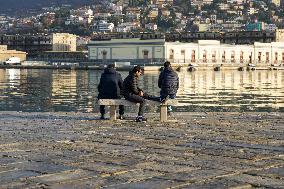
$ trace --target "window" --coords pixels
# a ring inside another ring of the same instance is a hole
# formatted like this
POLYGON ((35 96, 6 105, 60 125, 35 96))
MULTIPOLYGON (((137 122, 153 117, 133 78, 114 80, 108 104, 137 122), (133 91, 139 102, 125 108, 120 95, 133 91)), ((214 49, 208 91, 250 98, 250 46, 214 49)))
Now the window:
POLYGON ((191 62, 195 62, 195 50, 192 50, 191 58, 191 62))
POLYGON ((232 51, 231 54, 231 63, 235 63, 235 51, 232 51))
POLYGON ((107 58, 107 51, 103 50, 105 51, 102 51, 103 58, 101 59, 106 60, 107 58))
POLYGON ((174 58, 174 50, 172 48, 170 51, 169 59, 173 60, 174 58))
POLYGON ((261 57, 262 53, 260 52, 258 52, 258 62, 261 63, 261 57))
POLYGON ((149 57, 149 51, 147 50, 143 50, 143 57, 144 59, 148 59, 149 57))
POLYGON ((275 52, 275 61, 273 62, 278 63, 278 52, 275 52))
POLYGON ((215 63, 216 61, 216 51, 213 51, 212 58, 212 62, 215 63))
POLYGON ((243 63, 243 58, 244 52, 242 50, 240 53, 240 63, 243 63))
POLYGON ((269 63, 269 52, 266 52, 266 63, 269 63))
POLYGON ((205 49, 203 52, 203 63, 206 63, 207 61, 207 51, 205 49))
POLYGON ((225 63, 225 57, 226 53, 227 52, 223 51, 222 56, 222 62, 225 63))

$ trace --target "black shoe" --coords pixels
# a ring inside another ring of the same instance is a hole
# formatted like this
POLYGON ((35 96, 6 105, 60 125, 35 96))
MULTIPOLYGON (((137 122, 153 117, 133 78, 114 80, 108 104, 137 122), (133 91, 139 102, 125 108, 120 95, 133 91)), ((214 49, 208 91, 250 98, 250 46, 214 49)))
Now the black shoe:
POLYGON ((147 120, 145 117, 139 116, 136 118, 136 122, 146 122, 147 120))
POLYGON ((160 102, 163 104, 167 102, 166 101, 169 99, 169 95, 168 95, 162 99, 161 100, 160 102))
POLYGON ((122 115, 118 115, 120 116, 118 117, 121 121, 122 120, 126 118, 122 115))
POLYGON ((106 119, 104 115, 101 115, 100 119, 103 120, 105 120, 106 119))

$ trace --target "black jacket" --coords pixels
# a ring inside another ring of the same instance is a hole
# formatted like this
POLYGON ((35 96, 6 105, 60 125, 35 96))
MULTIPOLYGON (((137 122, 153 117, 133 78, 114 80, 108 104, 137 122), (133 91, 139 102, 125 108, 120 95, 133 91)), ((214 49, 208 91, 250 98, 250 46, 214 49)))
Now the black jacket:
POLYGON ((124 96, 128 96, 130 94, 134 94, 138 95, 140 90, 141 91, 143 90, 138 87, 138 77, 135 76, 134 73, 130 72, 128 76, 124 79, 123 84, 123 94, 124 96))
POLYGON ((166 68, 160 73, 158 83, 158 87, 162 89, 161 90, 160 94, 165 96, 167 95, 176 94, 179 87, 179 78, 177 73, 171 68, 166 68))
POLYGON ((121 74, 117 72, 114 68, 106 68, 102 74, 100 80, 98 87, 99 94, 98 97, 100 99, 104 99, 108 98, 113 99, 120 98, 122 86, 123 81, 122 80, 121 74))

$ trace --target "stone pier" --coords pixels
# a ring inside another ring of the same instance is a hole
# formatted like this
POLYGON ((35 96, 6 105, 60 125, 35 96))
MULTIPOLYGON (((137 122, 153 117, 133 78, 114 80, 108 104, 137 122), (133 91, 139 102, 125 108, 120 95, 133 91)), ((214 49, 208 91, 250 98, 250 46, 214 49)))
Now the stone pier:
POLYGON ((53 188, 57 189, 86 188, 199 188, 284 188, 284 113, 258 113, 254 112, 232 113, 196 113, 175 112, 168 123, 160 123, 158 113, 145 115, 150 119, 145 123, 134 123, 134 114, 126 115, 127 119, 122 121, 98 120, 99 115, 94 113, 44 113, 0 112, 0 188, 53 188))

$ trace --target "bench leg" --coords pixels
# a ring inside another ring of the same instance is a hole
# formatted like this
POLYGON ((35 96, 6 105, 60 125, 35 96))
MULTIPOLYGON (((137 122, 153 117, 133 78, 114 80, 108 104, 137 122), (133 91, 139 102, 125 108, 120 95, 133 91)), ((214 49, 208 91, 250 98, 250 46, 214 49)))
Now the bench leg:
POLYGON ((110 120, 116 120, 116 107, 117 106, 114 105, 110 106, 110 120))
POLYGON ((160 121, 162 122, 166 122, 167 120, 167 105, 161 105, 160 108, 160 121))

